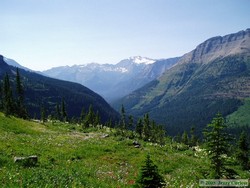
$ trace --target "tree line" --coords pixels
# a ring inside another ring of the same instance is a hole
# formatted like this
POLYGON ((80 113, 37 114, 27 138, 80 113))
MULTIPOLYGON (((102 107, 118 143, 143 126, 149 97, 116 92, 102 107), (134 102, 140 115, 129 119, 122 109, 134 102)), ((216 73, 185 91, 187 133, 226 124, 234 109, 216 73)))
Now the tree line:
POLYGON ((120 121, 116 127, 120 130, 121 134, 125 135, 125 134, 127 130, 131 130, 140 138, 138 139, 142 139, 145 141, 149 141, 154 143, 158 143, 162 145, 165 143, 166 132, 163 126, 161 125, 155 124, 157 123, 153 120, 151 120, 148 113, 146 113, 143 117, 139 118, 136 121, 135 118, 133 116, 129 115, 127 116, 123 105, 122 104, 120 115, 121 113, 121 117, 120 121))
MULTIPOLYGON (((25 104, 25 99, 24 86, 18 68, 16 68, 15 76, 15 80, 11 80, 9 75, 10 74, 6 73, 2 81, 0 81, 0 111, 4 113, 6 117, 13 116, 25 119, 29 119, 30 117, 27 111, 25 104)), ((49 114, 45 104, 41 101, 40 108, 40 119, 43 123, 49 120, 56 120, 64 122, 72 122, 79 123, 83 124, 83 127, 87 128, 91 126, 97 126, 100 122, 100 117, 98 111, 94 112, 92 104, 89 106, 89 110, 85 113, 84 107, 79 117, 80 118, 75 118, 69 119, 66 107, 66 103, 63 97, 62 97, 60 105, 58 102, 55 106, 55 110, 49 114)), ((36 114, 34 118, 36 120, 36 114)))
POLYGON ((154 143, 158 143, 162 145, 165 143, 166 133, 165 129, 161 125, 157 125, 154 120, 151 120, 148 113, 143 116, 143 117, 136 120, 133 116, 129 115, 127 117, 123 104, 120 112, 121 116, 119 122, 113 122, 111 119, 103 124, 101 122, 101 118, 98 111, 94 111, 93 107, 91 104, 88 109, 89 110, 85 110, 83 106, 81 113, 78 117, 74 117, 70 119, 67 116, 67 111, 64 99, 62 98, 61 104, 56 104, 55 110, 51 115, 47 115, 45 107, 41 107, 41 121, 46 122, 47 120, 54 121, 60 121, 80 124, 82 127, 82 129, 93 128, 99 128, 104 126, 116 129, 116 133, 124 137, 128 137, 133 138, 137 137, 145 141, 149 141, 154 143))
POLYGON ((24 92, 23 85, 21 81, 19 70, 20 69, 16 68, 15 86, 15 90, 11 85, 9 75, 6 73, 2 82, 0 85, 0 95, 1 93, 0 102, 0 110, 3 111, 6 116, 8 116, 12 115, 17 117, 26 119, 28 118, 28 114, 24 103, 24 92))

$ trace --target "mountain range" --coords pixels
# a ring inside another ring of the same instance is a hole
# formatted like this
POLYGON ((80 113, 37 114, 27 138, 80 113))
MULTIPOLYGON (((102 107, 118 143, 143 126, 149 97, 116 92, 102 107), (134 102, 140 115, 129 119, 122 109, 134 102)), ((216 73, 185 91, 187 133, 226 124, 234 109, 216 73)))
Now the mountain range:
POLYGON ((116 64, 104 64, 92 63, 84 65, 80 65, 68 66, 56 67, 42 72, 44 74, 51 77, 79 83, 89 88, 104 97, 107 101, 112 102, 125 96, 146 84, 162 75, 165 71, 173 66, 179 59, 178 57, 169 59, 156 60, 144 57, 138 56, 134 56, 123 60, 116 64))
MULTIPOLYGON (((76 117, 80 117, 81 112, 83 108, 86 113, 92 104, 94 112, 98 112, 103 123, 111 119, 115 121, 119 120, 119 115, 101 96, 82 85, 68 81, 64 81, 47 77, 39 74, 35 72, 22 69, 19 69, 20 74, 24 89, 25 100, 25 104, 27 108, 29 114, 31 118, 35 117, 38 118, 40 117, 41 107, 43 106, 46 108, 47 114, 54 114, 56 110, 56 105, 59 104, 59 106, 64 98, 67 113, 69 118, 76 117)), ((9 75, 13 91, 15 91, 15 84, 16 68, 15 66, 20 67, 20 65, 0 55, 0 81, 2 81, 7 72, 8 76, 9 75), (11 62, 13 66, 7 64, 11 62)))
MULTIPOLYGON (((195 126, 201 131, 204 126, 219 112, 225 117, 230 114, 238 110, 240 106, 245 105, 247 100, 250 96, 250 29, 232 34, 227 35, 222 37, 220 36, 209 39, 199 45, 192 51, 182 56, 174 66, 168 70, 160 77, 147 84, 143 87, 131 93, 115 103, 114 107, 117 109, 123 104, 128 113, 140 117, 147 112, 156 121, 166 126, 170 132, 175 133, 183 131, 195 126)), ((249 116, 250 110, 248 105, 248 110, 246 110, 244 116, 249 116)))
MULTIPOLYGON (((70 116, 75 116, 80 113, 82 106, 87 109, 90 104, 93 104, 95 111, 99 111, 106 120, 111 117, 115 119, 119 116, 99 94, 103 96, 118 112, 123 104, 127 113, 139 118, 148 113, 151 119, 154 119, 156 123, 161 124, 166 127, 169 134, 175 135, 189 129, 194 126, 199 135, 204 128, 218 112, 227 118, 228 123, 238 126, 250 126, 249 118, 250 106, 250 29, 223 36, 213 37, 200 44, 192 51, 176 58, 156 60, 148 58, 137 56, 125 59, 116 64, 100 64, 94 63, 83 65, 66 66, 53 68, 42 73, 58 79, 49 78, 27 70, 21 70, 21 73, 24 77, 24 83, 27 96, 26 100, 30 110, 35 113, 38 113, 41 103, 45 102, 51 112, 54 110, 56 104, 64 97, 67 102, 67 107, 73 112, 69 112, 70 116), (57 79, 69 80, 63 81, 57 79), (78 82, 78 84, 72 82, 78 82)), ((0 55, 0 79, 7 71, 14 80, 15 71, 14 67, 6 65, 4 60, 9 63, 14 62, 0 55)))

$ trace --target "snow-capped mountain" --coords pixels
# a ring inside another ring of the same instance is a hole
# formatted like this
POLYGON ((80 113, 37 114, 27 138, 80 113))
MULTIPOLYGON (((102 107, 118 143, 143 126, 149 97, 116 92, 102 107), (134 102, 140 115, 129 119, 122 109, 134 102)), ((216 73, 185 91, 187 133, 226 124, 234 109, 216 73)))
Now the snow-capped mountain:
POLYGON ((158 77, 162 75, 164 72, 175 64, 179 58, 164 59, 160 60, 155 60, 148 58, 139 56, 135 56, 123 60, 116 64, 104 64, 92 63, 84 65, 63 66, 50 69, 43 72, 45 75, 56 78, 75 82, 79 83, 91 89, 104 97, 107 101, 111 102, 124 96, 139 88, 158 77))
POLYGON ((153 62, 157 61, 149 58, 138 56, 133 56, 135 57, 130 57, 128 60, 133 62, 137 64, 148 64, 146 65, 150 64, 155 63, 153 62))

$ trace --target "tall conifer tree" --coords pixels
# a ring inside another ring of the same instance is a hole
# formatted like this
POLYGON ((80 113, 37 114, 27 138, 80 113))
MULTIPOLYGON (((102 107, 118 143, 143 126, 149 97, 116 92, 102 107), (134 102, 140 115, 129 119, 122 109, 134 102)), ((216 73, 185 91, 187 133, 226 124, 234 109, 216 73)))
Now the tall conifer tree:
POLYGON ((16 91, 17 95, 16 108, 16 112, 17 116, 23 118, 27 118, 27 112, 24 105, 24 91, 20 76, 19 70, 17 67, 16 72, 16 91))
POLYGON ((188 135, 186 131, 184 131, 182 135, 182 143, 183 143, 187 145, 188 145, 189 141, 189 139, 188 135))
POLYGON ((61 111, 61 116, 62 114, 63 121, 67 121, 67 114, 66 109, 65 102, 64 98, 62 98, 61 111))
POLYGON ((249 146, 248 146, 249 144, 247 140, 247 137, 246 132, 242 132, 241 134, 238 142, 237 145, 238 149, 237 147, 236 157, 243 170, 248 170, 250 168, 249 165, 249 146))
POLYGON ((6 74, 4 78, 3 95, 3 102, 4 112, 6 116, 13 115, 14 111, 14 104, 12 91, 10 86, 10 82, 8 74, 6 74))
POLYGON ((129 115, 129 119, 128 117, 129 120, 128 125, 128 129, 134 129, 134 120, 132 115, 129 115))
POLYGON ((47 119, 46 109, 44 105, 42 105, 41 110, 40 114, 41 112, 41 119, 42 123, 44 123, 48 120, 47 119))
POLYGON ((211 162, 211 167, 212 171, 211 175, 213 179, 214 178, 218 179, 223 177, 223 175, 227 174, 226 163, 226 158, 225 158, 229 153, 229 136, 226 132, 226 125, 224 121, 224 119, 220 113, 218 113, 211 123, 207 125, 207 129, 204 132, 207 150, 208 150, 208 154, 211 162))
POLYGON ((140 117, 136 125, 136 130, 135 128, 136 133, 138 133, 140 138, 142 138, 143 128, 143 123, 141 118, 140 117))
POLYGON ((197 145, 198 139, 196 135, 195 134, 195 128, 196 127, 192 126, 190 132, 191 138, 190 136, 189 144, 190 146, 194 146, 197 145))
POLYGON ((85 128, 87 128, 91 126, 89 125, 93 126, 94 124, 95 118, 94 109, 93 111, 93 107, 91 104, 89 107, 88 113, 85 117, 85 120, 83 126, 85 128))
POLYGON ((100 124, 100 116, 98 111, 97 111, 94 117, 94 126, 96 126, 100 124))
POLYGON ((84 107, 83 106, 81 111, 80 118, 80 122, 83 123, 85 118, 85 114, 86 116, 85 111, 84 107))
POLYGON ((150 137, 151 131, 150 123, 149 114, 148 113, 144 115, 143 124, 143 132, 144 140, 148 141, 150 137))
POLYGON ((126 128, 127 130, 126 121, 126 117, 124 105, 122 103, 121 112, 121 123, 120 127, 125 130, 126 128))
POLYGON ((56 119, 60 121, 61 119, 61 113, 59 104, 57 102, 56 107, 56 119))

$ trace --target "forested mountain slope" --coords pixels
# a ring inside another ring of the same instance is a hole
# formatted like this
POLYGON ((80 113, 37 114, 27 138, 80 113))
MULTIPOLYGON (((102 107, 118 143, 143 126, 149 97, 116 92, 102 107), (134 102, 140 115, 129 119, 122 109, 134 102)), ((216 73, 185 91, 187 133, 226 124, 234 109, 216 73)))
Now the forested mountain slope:
POLYGON ((234 112, 244 103, 246 98, 250 97, 250 29, 233 34, 227 35, 223 37, 214 37, 197 46, 197 48, 183 56, 174 67, 166 71, 164 75, 148 84, 142 88, 125 97, 115 104, 117 110, 122 103, 127 111, 136 116, 141 116, 145 113, 149 113, 153 120, 166 126, 172 132, 179 132, 188 129, 192 126, 196 126, 201 131, 202 129, 217 112, 221 112, 225 116, 234 112))
MULTIPOLYGON (((24 88, 25 104, 29 113, 31 118, 35 117, 40 118, 41 107, 45 107, 47 115, 51 115, 55 114, 57 104, 61 105, 62 100, 65 100, 66 110, 69 118, 76 117, 80 117, 81 111, 84 107, 85 112, 87 112, 91 104, 93 106, 94 112, 98 112, 101 117, 101 121, 108 121, 110 118, 114 120, 118 119, 119 115, 103 98, 94 92, 87 88, 79 84, 74 83, 46 77, 36 73, 21 69, 19 70, 24 88)), ((9 76, 13 91, 15 94, 15 86, 16 68, 8 65, 5 62, 3 56, 0 56, 0 80, 2 81, 7 72, 9 76)))

